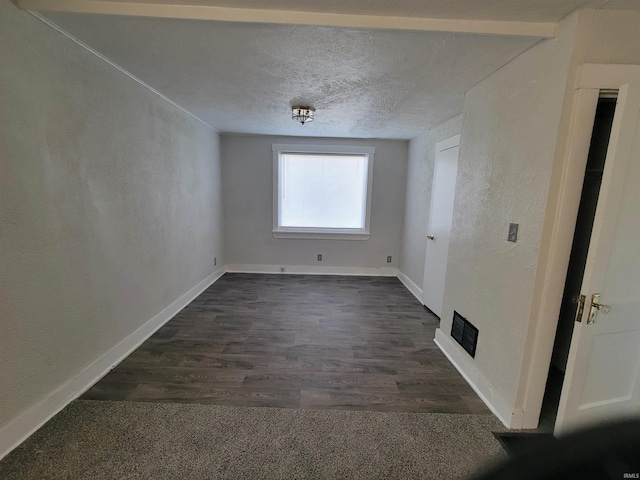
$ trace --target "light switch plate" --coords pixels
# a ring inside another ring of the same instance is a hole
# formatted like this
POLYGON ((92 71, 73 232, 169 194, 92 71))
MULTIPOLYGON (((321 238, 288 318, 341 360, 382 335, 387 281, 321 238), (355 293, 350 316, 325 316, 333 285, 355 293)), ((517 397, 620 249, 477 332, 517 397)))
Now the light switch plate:
POLYGON ((517 237, 519 224, 515 223, 509 223, 508 241, 516 243, 515 242, 517 241, 517 237))

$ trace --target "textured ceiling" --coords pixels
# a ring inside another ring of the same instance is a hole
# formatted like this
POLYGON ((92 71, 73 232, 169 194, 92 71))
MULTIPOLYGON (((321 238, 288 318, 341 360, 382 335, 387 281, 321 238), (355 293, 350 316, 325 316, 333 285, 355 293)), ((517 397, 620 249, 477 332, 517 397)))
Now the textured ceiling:
POLYGON ((395 138, 411 138, 461 112, 464 92, 538 40, 529 38, 417 32, 343 29, 323 27, 274 25, 53 13, 46 13, 49 19, 220 131, 257 134, 395 138), (297 102, 317 107, 316 121, 303 127, 290 119, 290 107, 297 102))
MULTIPOLYGON (((52 12, 46 12, 45 16, 62 28, 153 87, 221 132, 260 134, 351 137, 412 138, 462 112, 463 94, 471 87, 537 42, 538 38, 501 35, 477 35, 457 33, 374 30, 295 25, 285 25, 52 12), (290 107, 294 104, 308 104, 317 108, 316 121, 303 127, 290 120, 290 107)), ((555 22, 580 7, 640 9, 639 0, 269 0, 146 0, 146 4, 203 5, 255 9, 291 10, 362 15, 378 15, 527 22, 555 22)), ((141 0, 111 0, 113 6, 141 0)), ((96 0, 81 0, 85 4, 96 0)))

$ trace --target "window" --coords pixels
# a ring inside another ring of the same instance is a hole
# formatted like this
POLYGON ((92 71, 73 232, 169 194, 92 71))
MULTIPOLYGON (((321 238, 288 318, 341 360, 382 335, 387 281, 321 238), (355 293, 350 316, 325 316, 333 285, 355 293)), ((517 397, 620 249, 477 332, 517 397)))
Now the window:
POLYGON ((273 149, 274 173, 273 234, 278 238, 319 238, 365 240, 369 238, 369 227, 374 148, 370 147, 334 146, 280 145, 274 144, 273 149))

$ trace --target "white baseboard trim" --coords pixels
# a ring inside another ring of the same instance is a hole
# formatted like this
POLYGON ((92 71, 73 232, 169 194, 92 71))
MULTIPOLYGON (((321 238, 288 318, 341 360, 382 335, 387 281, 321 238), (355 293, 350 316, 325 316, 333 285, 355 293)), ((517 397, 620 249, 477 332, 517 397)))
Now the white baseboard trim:
POLYGON ((398 272, 397 268, 387 267, 350 267, 328 266, 302 266, 278 265, 241 264, 230 264, 226 265, 226 272, 233 273, 263 273, 298 274, 327 275, 377 276, 397 277, 398 272), (280 270, 284 267, 284 271, 280 270))
POLYGON ((454 366, 488 407, 501 421, 508 429, 521 429, 523 424, 523 412, 514 412, 512 407, 505 401, 503 397, 494 390, 488 380, 475 367, 467 357, 467 353, 462 350, 457 344, 440 329, 438 327, 434 340, 436 344, 454 366))
POLYGON ((423 297, 423 293, 422 289, 417 286, 409 277, 402 272, 398 270, 398 278, 404 285, 414 296, 423 306, 423 302, 422 297, 423 297))
POLYGON ((8 454, 72 401, 80 396, 136 349, 162 326, 224 274, 224 269, 220 268, 204 279, 100 357, 84 368, 65 383, 20 414, 0 429, 0 460, 8 454))

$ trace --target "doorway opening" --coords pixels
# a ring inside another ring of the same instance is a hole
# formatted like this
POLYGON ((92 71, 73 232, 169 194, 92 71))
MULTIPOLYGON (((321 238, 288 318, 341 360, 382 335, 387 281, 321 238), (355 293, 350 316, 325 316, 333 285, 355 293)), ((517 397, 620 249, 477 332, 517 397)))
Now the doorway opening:
POLYGON ((441 319, 444 294, 448 252, 451 232, 460 140, 460 134, 436 143, 436 151, 430 207, 429 220, 424 270, 422 303, 439 319, 441 319))
POLYGON ((551 361, 547 380, 538 429, 542 431, 553 431, 560 399, 578 304, 596 210, 616 105, 617 92, 606 92, 602 91, 598 101, 581 196, 561 305, 551 361))

